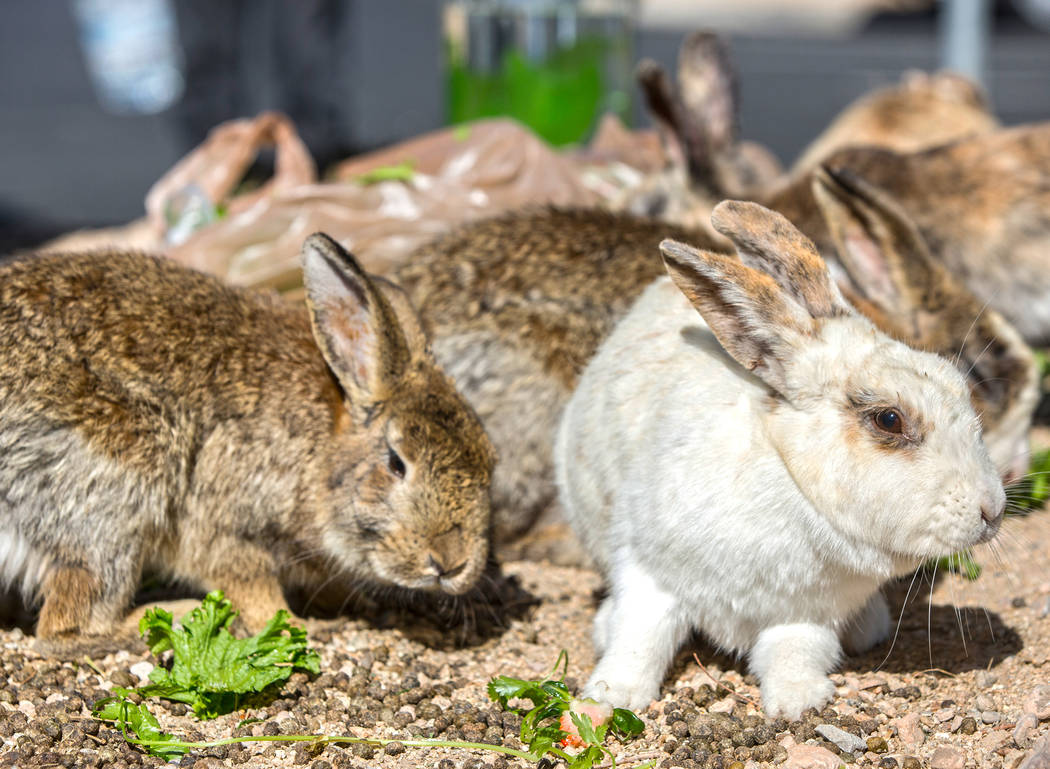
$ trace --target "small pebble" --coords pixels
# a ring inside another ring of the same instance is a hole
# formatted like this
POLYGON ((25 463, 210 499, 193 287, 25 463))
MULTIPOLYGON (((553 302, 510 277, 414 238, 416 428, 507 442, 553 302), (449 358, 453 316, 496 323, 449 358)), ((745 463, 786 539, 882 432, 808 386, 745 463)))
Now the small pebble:
POLYGON ((975 733, 977 729, 976 721, 972 716, 967 716, 962 719, 959 730, 962 734, 970 735, 975 733))
POLYGON ((978 711, 992 711, 996 709, 995 704, 991 697, 985 694, 978 694, 975 700, 975 704, 978 711))
POLYGON ((815 727, 815 731, 820 735, 837 746, 843 751, 853 753, 862 752, 866 749, 866 745, 864 741, 858 737, 838 727, 828 724, 822 724, 815 727))
POLYGON ((996 674, 986 670, 981 670, 976 673, 975 682, 978 688, 985 689, 989 688, 997 683, 998 677, 996 674))
MULTIPOLYGON (((886 753, 888 750, 888 746, 884 738, 877 736, 871 736, 873 737, 868 737, 865 744, 868 751, 875 753, 886 753)), ((896 761, 894 761, 892 765, 896 766, 896 761)))
POLYGON ((995 724, 1002 720, 1002 716, 999 712, 993 711, 983 711, 981 714, 981 719, 984 724, 995 724))
POLYGON ((143 660, 133 665, 129 668, 130 672, 139 678, 141 682, 146 683, 149 679, 149 675, 153 670, 155 666, 151 662, 143 660))
POLYGON ((918 686, 911 685, 896 689, 891 692, 891 696, 904 698, 910 700, 918 700, 921 696, 921 691, 918 686))
POLYGON ((1050 769, 1050 736, 1044 735, 1037 740, 1031 751, 1020 766, 1019 769, 1050 769))
POLYGON ((1041 721, 1050 718, 1050 685, 1040 685, 1035 687, 1025 700, 1023 708, 1024 712, 1032 714, 1041 721))
POLYGON ((878 765, 880 769, 898 769, 899 764, 895 758, 889 757, 884 757, 879 761, 878 765))
POLYGON ((901 760, 901 765, 902 769, 922 769, 920 761, 917 757, 908 755, 909 756, 903 756, 901 760))
POLYGON ((1018 748, 1022 748, 1026 747, 1029 741, 1031 732, 1038 728, 1039 720, 1033 713, 1025 713, 1018 719, 1012 734, 1013 741, 1018 748))
POLYGON ((930 759, 930 765, 931 769, 965 769, 966 759, 965 754, 961 751, 953 747, 943 746, 936 749, 930 759))
POLYGON ((1016 596, 1011 601, 1011 606, 1014 608, 1023 608, 1028 605, 1026 599, 1022 596, 1016 596))
POLYGON ((787 751, 787 759, 783 765, 786 769, 837 769, 842 763, 842 759, 838 756, 825 748, 815 745, 801 744, 794 746, 787 751))
POLYGON ((933 715, 934 720, 940 723, 952 720, 956 715, 956 711, 954 707, 944 707, 934 712, 933 715))
POLYGON ((921 746, 925 740, 925 735, 919 722, 919 713, 913 712, 895 720, 899 739, 908 749, 913 750, 921 746))

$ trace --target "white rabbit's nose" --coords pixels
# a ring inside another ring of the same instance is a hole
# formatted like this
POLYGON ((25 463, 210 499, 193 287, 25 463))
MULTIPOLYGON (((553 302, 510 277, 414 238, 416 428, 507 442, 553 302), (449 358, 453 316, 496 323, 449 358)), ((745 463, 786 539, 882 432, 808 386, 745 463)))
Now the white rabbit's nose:
POLYGON ((996 524, 1003 517, 1004 511, 1004 505, 992 505, 985 503, 981 508, 981 514, 984 521, 991 525, 996 524))
POLYGON ((994 527, 1000 522, 1004 514, 1006 502, 1006 497, 1005 492, 1000 485, 994 492, 988 495, 982 500, 981 507, 981 515, 983 520, 990 526, 994 527))

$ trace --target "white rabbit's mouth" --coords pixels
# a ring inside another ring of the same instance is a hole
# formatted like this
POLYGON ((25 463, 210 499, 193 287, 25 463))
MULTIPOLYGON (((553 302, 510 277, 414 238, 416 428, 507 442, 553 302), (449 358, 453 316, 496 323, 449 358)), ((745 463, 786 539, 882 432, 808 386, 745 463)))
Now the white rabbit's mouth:
POLYGON ((984 522, 984 528, 974 544, 977 545, 984 544, 990 541, 996 537, 1001 527, 1002 521, 1002 515, 992 523, 984 522))

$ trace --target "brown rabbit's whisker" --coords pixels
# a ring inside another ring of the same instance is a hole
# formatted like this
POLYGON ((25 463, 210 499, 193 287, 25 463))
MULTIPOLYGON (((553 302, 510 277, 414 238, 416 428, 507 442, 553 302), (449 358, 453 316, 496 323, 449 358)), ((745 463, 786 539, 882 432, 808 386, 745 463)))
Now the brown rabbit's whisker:
POLYGON ((996 340, 995 339, 991 339, 971 363, 970 368, 964 373, 964 378, 968 379, 977 364, 990 347, 996 340))
POLYGON ((981 317, 989 305, 990 300, 987 300, 982 306, 968 328, 964 336, 959 349, 953 361, 953 365, 957 365, 962 355, 965 345, 968 340, 969 336, 975 328, 981 317))

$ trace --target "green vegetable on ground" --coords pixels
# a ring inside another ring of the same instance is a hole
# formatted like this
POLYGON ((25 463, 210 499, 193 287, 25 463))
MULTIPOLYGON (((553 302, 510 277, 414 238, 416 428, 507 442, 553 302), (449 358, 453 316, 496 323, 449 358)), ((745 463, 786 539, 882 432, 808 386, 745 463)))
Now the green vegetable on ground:
POLYGON ((176 627, 171 613, 158 608, 148 611, 139 626, 153 654, 172 652, 171 670, 159 666, 150 673, 150 683, 135 690, 115 687, 114 695, 95 703, 94 716, 119 728, 128 742, 141 747, 149 754, 170 761, 198 749, 245 742, 304 742, 317 745, 362 743, 380 747, 396 742, 408 747, 449 747, 499 752, 537 763, 548 754, 565 760, 571 769, 590 769, 606 755, 615 767, 615 759, 603 743, 609 731, 622 740, 640 734, 644 725, 630 710, 614 709, 610 720, 596 725, 586 711, 588 706, 573 699, 563 681, 551 677, 561 665, 563 677, 569 659, 563 650, 548 678, 531 681, 500 676, 489 683, 489 695, 507 709, 522 712, 508 705, 510 699, 532 700, 534 707, 524 714, 521 736, 528 750, 511 749, 502 745, 448 740, 406 740, 356 737, 345 735, 287 735, 229 738, 210 741, 185 741, 161 731, 159 722, 146 705, 131 698, 159 697, 192 705, 196 717, 207 720, 240 709, 248 698, 261 696, 298 668, 317 675, 321 663, 318 654, 307 647, 305 630, 289 624, 287 612, 279 611, 259 635, 237 640, 227 630, 237 615, 220 591, 214 591, 176 627), (569 716, 574 729, 561 729, 559 719, 569 716), (562 749, 569 745, 582 748, 575 756, 562 749))

